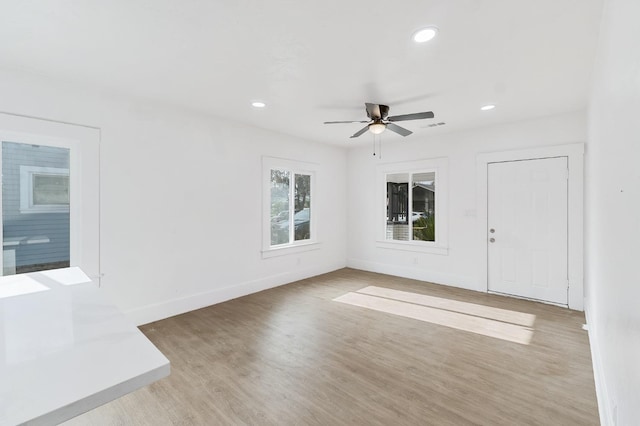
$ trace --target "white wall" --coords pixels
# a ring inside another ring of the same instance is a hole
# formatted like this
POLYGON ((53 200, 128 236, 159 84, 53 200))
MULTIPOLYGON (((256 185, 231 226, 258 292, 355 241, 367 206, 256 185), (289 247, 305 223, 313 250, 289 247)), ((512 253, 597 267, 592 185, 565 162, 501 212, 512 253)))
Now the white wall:
MULTIPOLYGON (((3 71, 0 75, 0 111, 97 126, 101 129, 101 267, 103 288, 116 304, 138 324, 148 322, 270 287, 344 267, 346 255, 345 188, 346 150, 340 149, 189 112, 103 93, 79 90, 74 87, 20 73, 3 71), (320 246, 318 250, 267 259, 261 258, 261 159, 263 155, 274 156, 318 163, 317 184, 314 198, 320 246)), ((256 113, 248 108, 247 114, 256 113)))
POLYGON ((605 7, 589 115, 589 136, 586 153, 586 267, 586 303, 599 401, 603 424, 636 425, 640 423, 640 270, 637 265, 640 255, 640 54, 638 49, 640 4, 637 0, 607 0, 605 7))
POLYGON ((348 156, 348 210, 349 214, 348 255, 347 265, 356 268, 402 276, 486 292, 486 271, 486 260, 478 246, 478 232, 483 225, 479 223, 477 205, 476 156, 481 153, 585 142, 586 138, 586 114, 582 112, 575 113, 473 130, 467 132, 443 134, 430 136, 416 136, 403 140, 383 134, 382 149, 382 158, 373 157, 371 146, 350 149, 348 156), (374 211, 376 204, 375 172, 377 164, 432 158, 446 156, 449 160, 449 202, 448 211, 449 250, 447 255, 420 253, 392 250, 377 247, 372 230, 376 228, 375 215, 367 213, 374 211))

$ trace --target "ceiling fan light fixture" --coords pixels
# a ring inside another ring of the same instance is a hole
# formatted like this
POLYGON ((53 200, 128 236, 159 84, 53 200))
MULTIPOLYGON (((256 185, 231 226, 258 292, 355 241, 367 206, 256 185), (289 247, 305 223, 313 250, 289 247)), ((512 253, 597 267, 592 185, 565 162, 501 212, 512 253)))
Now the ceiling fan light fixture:
POLYGON ((374 122, 374 123, 369 124, 368 128, 371 133, 375 135, 381 134, 386 129, 386 125, 383 123, 378 122, 374 122))
POLYGON ((435 27, 431 26, 419 30, 414 33, 412 39, 413 37, 414 42, 419 43, 424 43, 429 41, 433 39, 437 34, 439 30, 435 27))

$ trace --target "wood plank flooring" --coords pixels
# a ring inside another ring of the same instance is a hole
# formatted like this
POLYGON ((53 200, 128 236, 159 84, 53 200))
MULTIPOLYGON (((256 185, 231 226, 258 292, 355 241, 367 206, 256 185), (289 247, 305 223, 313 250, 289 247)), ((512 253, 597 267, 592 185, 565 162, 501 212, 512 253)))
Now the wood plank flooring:
POLYGON ((344 269, 142 326, 142 330, 171 361, 172 374, 167 378, 65 423, 68 425, 466 425, 594 425, 599 423, 587 332, 583 331, 584 314, 553 306, 349 269, 344 269), (460 305, 480 316, 497 308, 536 316, 529 345, 339 302, 332 299, 370 286, 432 296, 421 300, 437 301, 444 310, 460 305), (442 302, 434 297, 481 306, 442 302))

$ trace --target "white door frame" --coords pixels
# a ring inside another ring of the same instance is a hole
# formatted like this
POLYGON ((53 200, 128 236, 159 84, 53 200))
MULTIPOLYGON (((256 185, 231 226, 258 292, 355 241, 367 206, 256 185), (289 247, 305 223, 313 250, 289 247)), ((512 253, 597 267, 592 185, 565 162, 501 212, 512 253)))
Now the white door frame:
POLYGON ((477 206, 477 220, 478 226, 477 248, 480 254, 479 259, 479 288, 488 291, 488 249, 487 245, 488 225, 488 163, 546 158, 555 157, 567 157, 569 170, 568 189, 568 266, 569 282, 568 303, 569 309, 584 311, 583 266, 583 219, 584 143, 576 143, 509 151, 492 152, 478 154, 476 158, 477 206))

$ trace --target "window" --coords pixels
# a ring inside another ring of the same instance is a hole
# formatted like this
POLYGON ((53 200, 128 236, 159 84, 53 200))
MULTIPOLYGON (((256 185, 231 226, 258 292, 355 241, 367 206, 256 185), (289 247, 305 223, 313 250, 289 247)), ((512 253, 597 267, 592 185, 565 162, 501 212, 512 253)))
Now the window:
POLYGON ((448 253, 447 212, 447 174, 448 162, 446 158, 379 165, 377 171, 378 193, 380 209, 378 214, 380 226, 377 239, 379 247, 444 254, 448 253))
POLYGON ((315 218, 313 212, 313 195, 314 173, 312 165, 286 160, 264 157, 263 166, 266 183, 265 200, 265 216, 267 224, 264 228, 269 235, 265 235, 263 247, 264 251, 306 245, 315 242, 315 218))
POLYGON ((311 199, 311 174, 299 174, 285 169, 270 169, 271 185, 270 226, 271 230, 270 245, 275 246, 286 244, 291 244, 297 241, 311 240, 310 225, 311 217, 310 213, 311 199))
POLYGON ((401 173, 387 174, 386 182, 387 194, 387 212, 386 239, 405 241, 435 241, 435 202, 436 190, 435 185, 436 173, 432 171, 417 173, 401 173))
POLYGON ((79 265, 93 279, 99 279, 99 135, 97 129, 0 114, 0 165, 2 178, 0 230, 3 252, 0 258, 0 270, 3 276, 79 265))
POLYGON ((3 184, 2 191, 2 230, 3 252, 3 275, 66 267, 70 266, 70 203, 69 182, 70 148, 3 141, 1 147, 3 184))
MULTIPOLYGON (((27 165, 19 165, 20 179, 19 183, 20 195, 20 213, 69 213, 69 169, 56 167, 42 167, 27 165)), ((46 151, 53 151, 54 156, 60 158, 68 167, 69 155, 69 150, 62 148, 35 147, 29 146, 32 150, 32 158, 37 158, 43 161, 43 151, 47 155, 46 151)))

